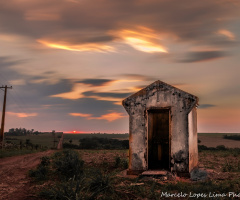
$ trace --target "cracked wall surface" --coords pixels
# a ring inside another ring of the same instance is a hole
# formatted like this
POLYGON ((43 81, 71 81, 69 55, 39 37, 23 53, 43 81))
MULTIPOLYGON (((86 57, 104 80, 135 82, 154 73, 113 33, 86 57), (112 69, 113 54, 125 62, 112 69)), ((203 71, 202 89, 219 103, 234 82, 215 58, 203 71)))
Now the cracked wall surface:
POLYGON ((123 105, 129 115, 129 171, 143 171, 148 169, 148 111, 154 109, 169 109, 170 113, 170 147, 171 145, 170 154, 170 170, 183 173, 188 172, 197 162, 197 143, 196 106, 199 102, 197 97, 165 83, 160 81, 156 81, 147 87, 132 95, 124 100, 123 101, 123 105), (191 163, 190 169, 189 167, 189 163, 191 163))

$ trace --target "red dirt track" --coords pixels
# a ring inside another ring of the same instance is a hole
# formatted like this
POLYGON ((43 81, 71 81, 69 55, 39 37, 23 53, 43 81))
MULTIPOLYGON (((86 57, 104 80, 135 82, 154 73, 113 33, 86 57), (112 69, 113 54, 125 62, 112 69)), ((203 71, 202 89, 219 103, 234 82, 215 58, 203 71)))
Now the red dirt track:
POLYGON ((27 174, 29 170, 35 168, 40 162, 40 158, 44 156, 48 156, 52 154, 54 151, 52 150, 48 150, 48 151, 31 154, 24 155, 5 158, 0 159, 0 199, 3 200, 27 200, 34 199, 34 196, 31 196, 31 191, 29 191, 29 190, 31 186, 30 179, 27 174))

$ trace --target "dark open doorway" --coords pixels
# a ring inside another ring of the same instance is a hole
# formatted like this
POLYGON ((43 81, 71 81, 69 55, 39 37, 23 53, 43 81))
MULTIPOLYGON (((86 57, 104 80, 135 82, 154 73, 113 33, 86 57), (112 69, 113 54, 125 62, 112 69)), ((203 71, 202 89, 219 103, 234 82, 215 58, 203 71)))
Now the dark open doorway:
POLYGON ((170 133, 169 135, 170 129, 170 123, 169 116, 170 112, 169 109, 150 109, 152 110, 148 110, 148 169, 165 169, 169 170, 170 168, 170 133))

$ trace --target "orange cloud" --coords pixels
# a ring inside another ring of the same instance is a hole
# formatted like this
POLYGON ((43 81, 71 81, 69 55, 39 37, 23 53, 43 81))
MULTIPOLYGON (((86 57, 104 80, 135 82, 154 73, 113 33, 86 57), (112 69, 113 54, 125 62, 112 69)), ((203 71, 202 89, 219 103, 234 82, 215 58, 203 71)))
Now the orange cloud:
POLYGON ((91 43, 75 45, 69 44, 65 42, 61 43, 57 43, 49 41, 43 40, 38 40, 36 41, 48 47, 58 49, 73 51, 81 51, 79 52, 86 51, 90 51, 103 52, 107 51, 114 52, 114 48, 108 45, 96 43, 91 43))
POLYGON ((126 29, 118 31, 113 32, 113 34, 117 35, 120 38, 127 44, 131 46, 137 50, 149 53, 159 52, 166 53, 168 52, 166 47, 165 47, 161 44, 160 43, 161 36, 157 35, 153 30, 145 27, 137 27, 137 29, 135 30, 130 30, 126 29))
POLYGON ((92 86, 91 84, 81 83, 75 83, 71 91, 69 92, 52 95, 49 97, 57 97, 65 99, 69 99, 74 100, 82 98, 92 98, 97 100, 110 101, 117 105, 121 105, 121 100, 122 102, 123 98, 108 96, 102 96, 97 94, 91 95, 87 95, 87 96, 83 93, 90 91, 100 93, 107 93, 111 92, 120 94, 123 93, 130 92, 134 92, 137 90, 132 87, 131 88, 131 84, 135 84, 135 82, 139 82, 141 80, 117 80, 109 82, 103 85, 92 86), (125 89, 128 88, 127 90, 125 89))
POLYGON ((79 117, 83 117, 88 119, 89 120, 93 119, 100 120, 105 120, 110 121, 108 122, 114 121, 121 118, 126 117, 122 114, 124 113, 113 112, 111 113, 107 113, 109 114, 102 115, 99 117, 92 117, 92 114, 78 113, 69 113, 69 115, 79 117))
POLYGON ((56 94, 57 95, 52 95, 49 97, 59 97, 65 99, 70 99, 74 100, 79 99, 85 97, 83 94, 84 92, 89 91, 87 90, 91 87, 86 84, 78 83, 73 86, 72 91, 64 93, 56 94))
POLYGON ((235 35, 231 32, 225 29, 222 29, 217 32, 217 33, 226 37, 230 40, 235 40, 235 35))
POLYGON ((97 96, 93 95, 95 96, 87 96, 87 98, 93 98, 97 100, 107 101, 111 101, 115 103, 113 104, 120 105, 121 105, 121 103, 123 99, 122 98, 110 97, 105 97, 97 96))
POLYGON ((157 45, 151 42, 144 39, 137 38, 131 37, 126 37, 124 38, 126 42, 127 43, 134 48, 141 51, 146 52, 150 52, 148 53, 155 52, 162 52, 167 53, 167 51, 163 46, 157 45))
POLYGON ((62 42, 57 41, 57 42, 52 39, 40 39, 36 41, 48 47, 58 49, 73 51, 86 51, 107 52, 105 51, 111 52, 115 52, 115 48, 113 46, 115 43, 115 41, 125 43, 137 50, 149 53, 153 53, 157 52, 168 53, 168 51, 166 47, 162 44, 163 38, 166 37, 166 34, 162 34, 160 35, 155 33, 155 31, 146 27, 140 26, 141 27, 137 27, 134 29, 127 29, 117 30, 115 31, 111 30, 107 32, 109 36, 114 36, 114 38, 119 38, 108 42, 109 45, 102 43, 89 42, 81 44, 73 44, 63 40, 60 41, 62 42))
POLYGON ((84 117, 90 119, 90 118, 92 115, 91 114, 77 113, 69 113, 69 115, 73 116, 84 117))
POLYGON ((39 115, 36 113, 21 113, 7 112, 7 114, 19 117, 20 118, 33 117, 39 115))
POLYGON ((92 119, 106 120, 110 122, 124 117, 126 116, 123 116, 123 113, 112 112, 114 113, 110 113, 103 115, 99 116, 101 117, 94 118, 92 119))

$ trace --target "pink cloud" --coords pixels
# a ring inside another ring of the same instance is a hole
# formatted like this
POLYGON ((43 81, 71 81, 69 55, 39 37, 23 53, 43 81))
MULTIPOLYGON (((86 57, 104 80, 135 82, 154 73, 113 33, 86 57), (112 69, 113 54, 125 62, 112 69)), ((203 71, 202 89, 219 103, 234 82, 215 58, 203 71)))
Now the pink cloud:
POLYGON ((122 114, 124 113, 113 112, 106 114, 102 115, 99 117, 93 117, 92 114, 80 113, 69 113, 69 115, 79 117, 83 117, 88 119, 89 120, 94 119, 101 120, 105 120, 110 121, 108 122, 114 121, 121 118, 126 117, 122 114))

